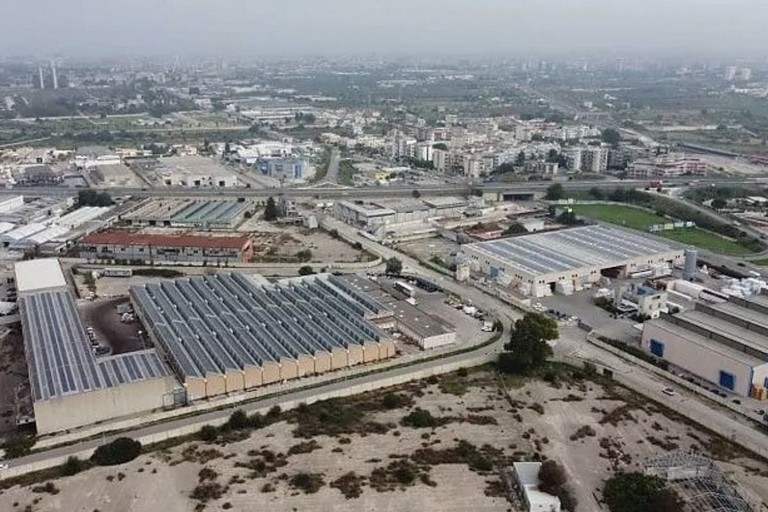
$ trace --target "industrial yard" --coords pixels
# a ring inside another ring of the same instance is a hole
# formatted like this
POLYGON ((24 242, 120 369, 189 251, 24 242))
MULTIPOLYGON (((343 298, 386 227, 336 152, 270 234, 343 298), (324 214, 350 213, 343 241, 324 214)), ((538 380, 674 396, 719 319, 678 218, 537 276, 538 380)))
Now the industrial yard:
POLYGON ((262 421, 267 425, 257 430, 232 430, 209 442, 198 440, 142 456, 128 464, 91 469, 81 474, 55 481, 50 494, 28 487, 13 487, 0 495, 0 505, 21 509, 31 503, 37 512, 68 510, 132 510, 139 512, 231 509, 237 511, 266 507, 279 511, 312 510, 444 510, 517 511, 522 509, 509 501, 499 473, 513 461, 552 458, 564 465, 579 502, 576 512, 590 512, 600 509, 595 500, 604 481, 616 470, 640 470, 648 458, 690 449, 712 457, 748 499, 768 499, 768 466, 736 448, 727 441, 712 436, 656 404, 646 402, 633 393, 604 381, 594 382, 561 366, 545 380, 515 378, 499 390, 497 376, 487 368, 445 375, 363 395, 300 407, 297 411, 266 415, 262 421))

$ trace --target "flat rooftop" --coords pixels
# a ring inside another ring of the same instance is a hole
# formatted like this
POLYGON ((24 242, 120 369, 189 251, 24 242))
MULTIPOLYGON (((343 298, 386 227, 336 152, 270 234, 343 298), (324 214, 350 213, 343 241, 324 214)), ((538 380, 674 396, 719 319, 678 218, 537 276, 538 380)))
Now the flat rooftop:
POLYGON ((609 268, 637 258, 648 257, 680 250, 673 246, 620 228, 598 225, 594 225, 491 241, 469 244, 464 247, 521 269, 526 273, 538 275, 564 272, 575 269, 593 267, 609 268))
POLYGON ((15 264, 16 286, 19 293, 27 293, 42 290, 60 288, 67 288, 67 283, 57 258, 46 258, 16 262, 15 264))
POLYGON ((693 310, 687 310, 674 316, 683 319, 724 337, 738 342, 755 350, 768 354, 768 338, 760 334, 721 319, 712 316, 704 312, 693 310))
POLYGON ((231 177, 235 174, 229 170, 215 159, 207 157, 195 155, 189 155, 187 156, 174 156, 161 158, 159 161, 163 166, 157 170, 164 172, 168 172, 187 175, 205 175, 217 177, 231 177))
POLYGON ((710 304, 711 308, 722 312, 742 320, 759 326, 768 329, 768 315, 755 310, 746 308, 738 305, 732 302, 721 302, 723 303, 710 304))
POLYGON ((348 273, 341 278, 354 288, 367 294, 384 305, 387 309, 391 310, 395 318, 423 338, 427 338, 455 331, 454 327, 436 316, 431 315, 407 302, 399 299, 387 293, 378 283, 364 277, 348 273))

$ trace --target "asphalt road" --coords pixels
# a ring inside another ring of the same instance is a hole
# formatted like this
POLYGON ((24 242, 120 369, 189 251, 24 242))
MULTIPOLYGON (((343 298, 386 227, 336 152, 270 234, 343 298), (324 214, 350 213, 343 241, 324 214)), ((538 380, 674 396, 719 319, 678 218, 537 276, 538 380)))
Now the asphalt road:
MULTIPOLYGON (((331 188, 306 187, 257 189, 244 187, 207 189, 182 187, 145 188, 128 188, 122 187, 110 188, 109 192, 114 196, 155 197, 198 197, 211 198, 234 197, 267 197, 279 194, 295 197, 350 198, 393 196, 411 196, 414 188, 418 189, 423 195, 460 195, 466 193, 466 184, 418 185, 409 184, 404 186, 376 186, 352 188, 347 187, 331 188)), ((553 182, 538 182, 510 183, 488 183, 475 185, 485 193, 498 193, 531 194, 544 192, 553 182)), ((595 187, 603 189, 646 187, 648 180, 590 180, 562 182, 565 187, 572 190, 587 190, 595 187)), ((27 187, 18 186, 6 188, 6 192, 12 192, 34 197, 44 195, 64 197, 76 194, 78 189, 65 187, 27 187)), ((754 178, 731 179, 714 180, 721 186, 734 186, 760 183, 754 178)), ((671 185, 687 183, 687 180, 666 180, 671 185)))
POLYGON ((568 357, 591 361, 611 368, 623 384, 646 395, 700 424, 724 434, 763 456, 768 455, 768 436, 756 430, 746 418, 732 411, 727 410, 689 391, 670 382, 586 341, 584 332, 575 327, 561 330, 561 336, 555 349, 555 353, 568 357), (673 396, 669 396, 661 391, 665 388, 672 388, 677 393, 673 396))
POLYGON ((332 148, 329 161, 328 169, 325 177, 320 183, 329 183, 338 184, 338 176, 340 160, 340 153, 338 149, 332 148))

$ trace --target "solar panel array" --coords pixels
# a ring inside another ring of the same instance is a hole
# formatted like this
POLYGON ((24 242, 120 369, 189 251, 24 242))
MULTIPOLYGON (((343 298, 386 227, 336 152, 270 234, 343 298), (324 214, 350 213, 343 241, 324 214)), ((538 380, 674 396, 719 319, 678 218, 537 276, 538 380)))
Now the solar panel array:
POLYGON ((373 299, 359 292, 352 293, 340 283, 335 283, 330 276, 313 276, 266 287, 236 272, 135 286, 130 291, 147 328, 153 332, 170 357, 172 365, 182 378, 203 377, 208 373, 222 374, 229 370, 241 370, 247 365, 260 366, 268 362, 280 363, 281 359, 295 360, 299 357, 382 340, 388 336, 366 319, 384 313, 385 307, 373 299))
POLYGON ((596 225, 506 239, 470 244, 467 248, 492 257, 517 267, 528 273, 536 275, 555 273, 579 268, 606 265, 645 256, 649 256, 674 250, 670 245, 636 234, 623 230, 600 225, 596 225))
POLYGON ((123 354, 105 358, 97 358, 93 353, 86 332, 77 312, 73 297, 67 289, 23 295, 18 301, 24 335, 24 343, 32 390, 33 399, 37 401, 100 389, 141 380, 169 375, 168 371, 154 350, 123 354))
POLYGON ((180 223, 215 223, 228 222, 240 215, 250 206, 247 202, 225 201, 195 201, 187 207, 175 214, 171 220, 180 223))

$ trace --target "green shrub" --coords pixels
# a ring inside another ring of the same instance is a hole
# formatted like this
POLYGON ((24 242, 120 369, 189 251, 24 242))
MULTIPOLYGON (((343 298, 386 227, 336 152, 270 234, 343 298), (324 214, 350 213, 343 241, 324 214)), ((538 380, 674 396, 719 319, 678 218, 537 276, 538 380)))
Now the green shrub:
POLYGON ((70 456, 62 466, 61 471, 64 476, 71 476, 81 472, 82 471, 87 468, 87 464, 85 462, 74 456, 70 456))
POLYGON ((141 443, 130 438, 124 437, 120 437, 107 444, 98 447, 94 452, 91 459, 95 464, 102 466, 116 465, 128 462, 139 456, 141 452, 141 443))
POLYGON ((439 422, 429 411, 420 408, 416 408, 408 415, 402 418, 401 425, 408 426, 415 428, 432 428, 438 426, 439 422))
POLYGON ((218 430, 216 427, 209 425, 204 425, 198 433, 198 438, 205 442, 211 442, 215 441, 218 437, 218 430))

